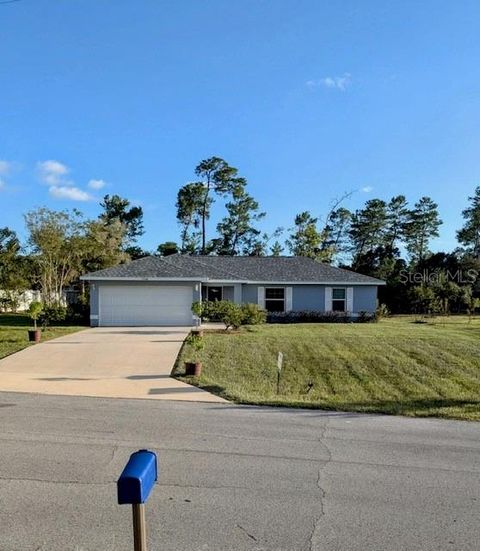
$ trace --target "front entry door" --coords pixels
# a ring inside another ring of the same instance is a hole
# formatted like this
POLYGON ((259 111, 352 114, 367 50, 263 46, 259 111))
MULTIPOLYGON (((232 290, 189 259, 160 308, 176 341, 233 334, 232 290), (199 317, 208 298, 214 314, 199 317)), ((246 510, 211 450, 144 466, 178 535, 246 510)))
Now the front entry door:
POLYGON ((210 301, 214 302, 215 301, 219 301, 223 299, 222 287, 220 286, 216 287, 210 286, 207 289, 207 300, 210 301))

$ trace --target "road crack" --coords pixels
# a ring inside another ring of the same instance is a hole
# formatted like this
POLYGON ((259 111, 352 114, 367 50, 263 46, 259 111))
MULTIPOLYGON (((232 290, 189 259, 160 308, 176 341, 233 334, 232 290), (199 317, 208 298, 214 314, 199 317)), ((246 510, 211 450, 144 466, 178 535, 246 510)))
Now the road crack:
POLYGON ((248 532, 244 527, 239 524, 235 525, 240 529, 251 539, 256 542, 259 540, 253 535, 248 532))
POLYGON ((311 531, 308 538, 307 551, 314 551, 314 545, 315 535, 325 515, 325 506, 326 492, 322 484, 322 476, 325 469, 332 460, 332 454, 329 447, 325 441, 328 428, 329 418, 327 419, 318 440, 325 449, 327 453, 327 458, 320 463, 317 474, 316 485, 319 491, 320 503, 320 510, 318 515, 314 517, 311 531))

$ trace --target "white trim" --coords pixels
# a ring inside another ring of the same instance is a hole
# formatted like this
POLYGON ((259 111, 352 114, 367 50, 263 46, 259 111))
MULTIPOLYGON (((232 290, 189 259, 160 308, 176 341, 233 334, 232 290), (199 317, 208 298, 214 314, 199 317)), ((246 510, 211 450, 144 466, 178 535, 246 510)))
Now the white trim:
POLYGON ((80 280, 91 281, 120 281, 124 282, 133 281, 162 281, 166 282, 171 281, 202 282, 211 281, 205 278, 189 278, 167 277, 126 277, 113 277, 91 276, 85 275, 80 277, 80 280))
POLYGON ((259 286, 257 289, 257 303, 259 307, 264 308, 265 308, 265 287, 259 286))
POLYGON ((289 312, 293 310, 293 291, 292 287, 286 287, 285 292, 285 312, 289 312))
POLYGON ((351 313, 353 310, 353 287, 347 287, 346 292, 346 311, 351 313))
POLYGON ((325 312, 331 312, 332 310, 332 287, 326 287, 325 290, 325 312))
POLYGON ((112 277, 90 276, 86 275, 80 277, 80 280, 91 281, 120 281, 124 282, 135 281, 144 281, 175 282, 179 281, 192 282, 199 282, 213 284, 218 284, 231 285, 237 283, 243 284, 272 285, 323 285, 346 286, 352 285, 355 286, 383 286, 387 283, 382 281, 376 282, 355 282, 349 281, 345 282, 339 281, 272 281, 264 280, 260 281, 240 280, 218 280, 196 277, 198 278, 158 277, 112 277))
POLYGON ((348 282, 314 281, 250 281, 242 280, 238 283, 250 284, 275 285, 279 285, 283 286, 290 285, 335 285, 340 286, 355 285, 378 286, 382 285, 386 285, 386 282, 373 283, 369 282, 348 282))

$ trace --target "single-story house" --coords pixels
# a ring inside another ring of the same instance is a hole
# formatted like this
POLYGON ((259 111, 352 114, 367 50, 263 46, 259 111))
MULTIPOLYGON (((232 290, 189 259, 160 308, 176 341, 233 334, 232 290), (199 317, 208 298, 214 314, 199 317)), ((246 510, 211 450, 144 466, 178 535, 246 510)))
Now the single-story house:
POLYGON ((245 257, 172 255, 165 257, 148 257, 84 275, 81 279, 90 282, 91 326, 129 326, 192 325, 195 320, 191 310, 192 303, 201 300, 228 300, 238 303, 255 303, 271 312, 306 311, 333 312, 347 312, 353 316, 363 312, 375 312, 377 305, 377 287, 385 284, 381 280, 329 265, 304 257, 245 257))

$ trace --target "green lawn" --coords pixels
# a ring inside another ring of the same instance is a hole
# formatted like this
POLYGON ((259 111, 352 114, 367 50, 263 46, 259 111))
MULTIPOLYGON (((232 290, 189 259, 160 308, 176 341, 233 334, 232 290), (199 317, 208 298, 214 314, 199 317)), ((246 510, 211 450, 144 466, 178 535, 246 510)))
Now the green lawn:
POLYGON ((174 372, 178 377, 239 403, 280 405, 364 412, 380 412, 413 416, 433 416, 476 420, 480 419, 480 318, 470 321, 465 317, 439 317, 422 324, 414 323, 414 318, 405 316, 386 319, 378 323, 364 324, 322 324, 268 325, 244 328, 235 333, 207 332, 204 337, 205 347, 199 354, 204 366, 200 379, 182 377, 184 361, 191 358, 190 345, 184 345, 174 372), (276 360, 278 351, 283 351, 285 358, 279 395, 276 391, 276 360))
MULTIPOLYGON (((28 342, 28 329, 32 328, 32 323, 27 315, 19 314, 0 314, 0 359, 4 357, 20 350, 32 344, 28 342)), ((85 328, 76 326, 57 326, 51 327, 42 332, 42 341, 48 340, 77 331, 85 328)))

